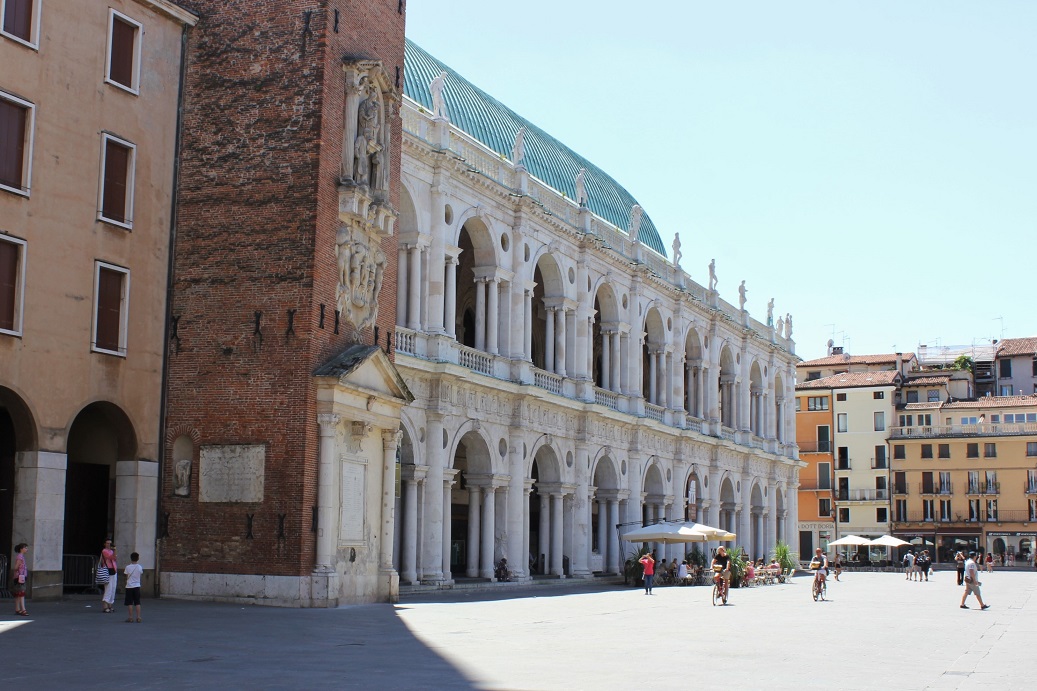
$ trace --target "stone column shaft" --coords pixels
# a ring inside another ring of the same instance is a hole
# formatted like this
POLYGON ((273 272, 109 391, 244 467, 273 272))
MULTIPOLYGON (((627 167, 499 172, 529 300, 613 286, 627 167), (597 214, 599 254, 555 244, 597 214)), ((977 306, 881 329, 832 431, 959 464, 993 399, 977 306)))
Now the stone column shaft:
POLYGON ((469 500, 468 533, 466 544, 466 576, 473 578, 478 576, 479 558, 480 523, 480 488, 476 486, 469 486, 469 500))

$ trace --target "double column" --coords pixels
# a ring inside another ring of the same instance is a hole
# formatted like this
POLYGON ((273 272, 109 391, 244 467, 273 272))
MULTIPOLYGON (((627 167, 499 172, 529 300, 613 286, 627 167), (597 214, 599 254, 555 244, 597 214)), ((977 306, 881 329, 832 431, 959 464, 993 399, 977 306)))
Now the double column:
POLYGON ((545 355, 544 370, 563 376, 567 376, 567 350, 569 339, 568 327, 569 315, 574 312, 575 306, 572 301, 560 298, 545 300, 546 319, 545 328, 545 355))
POLYGON ((400 559, 401 569, 401 579, 413 584, 418 582, 417 567, 418 519, 419 507, 418 492, 419 484, 423 483, 429 470, 429 466, 404 465, 401 470, 404 488, 403 503, 403 511, 402 542, 400 559))
POLYGON ((496 476, 473 476, 468 480, 469 502, 466 572, 467 577, 479 577, 493 580, 495 563, 496 507, 496 490, 506 486, 507 478, 500 478, 496 476))
POLYGON ((601 332, 601 346, 602 360, 601 364, 602 384, 601 388, 616 392, 621 392, 621 331, 617 325, 602 325, 601 332))
POLYGON ((500 327, 499 308, 500 279, 493 275, 484 275, 476 278, 475 348, 494 355, 498 354, 498 336, 500 327))

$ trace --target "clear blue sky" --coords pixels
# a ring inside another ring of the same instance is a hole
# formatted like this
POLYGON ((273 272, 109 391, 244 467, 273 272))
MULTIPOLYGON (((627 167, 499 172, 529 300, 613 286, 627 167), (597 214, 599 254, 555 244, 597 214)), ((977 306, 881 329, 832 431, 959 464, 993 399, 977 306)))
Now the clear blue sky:
POLYGON ((829 337, 855 354, 914 350, 918 344, 956 345, 1037 334, 1032 285, 1037 249, 1037 0, 781 0, 622 2, 610 0, 528 0, 520 4, 467 0, 409 0, 407 35, 453 69, 611 174, 639 200, 669 246, 680 233, 684 267, 700 285, 707 283, 707 263, 715 256, 721 296, 736 303, 738 281, 747 280, 749 311, 764 319, 767 299, 776 298, 776 314, 793 313, 798 354, 805 359, 823 356, 829 337))

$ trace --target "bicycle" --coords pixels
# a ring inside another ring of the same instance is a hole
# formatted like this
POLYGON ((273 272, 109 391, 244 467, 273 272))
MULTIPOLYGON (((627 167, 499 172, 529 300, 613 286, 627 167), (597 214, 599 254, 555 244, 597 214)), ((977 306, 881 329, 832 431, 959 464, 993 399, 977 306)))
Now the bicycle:
POLYGON ((712 596, 712 602, 713 606, 717 605, 719 600, 723 606, 727 604, 729 588, 721 573, 717 572, 714 577, 714 586, 712 596))
POLYGON ((812 597, 815 602, 819 600, 824 601, 827 590, 827 580, 822 580, 816 574, 812 586, 812 597))

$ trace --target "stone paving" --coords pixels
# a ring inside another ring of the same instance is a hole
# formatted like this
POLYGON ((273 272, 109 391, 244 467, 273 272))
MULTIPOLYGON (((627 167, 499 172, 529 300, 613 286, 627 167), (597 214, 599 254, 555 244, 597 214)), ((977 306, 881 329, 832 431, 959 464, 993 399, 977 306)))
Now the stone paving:
POLYGON ((1000 572, 982 575, 984 597, 993 608, 961 610, 953 572, 938 572, 929 583, 908 582, 896 573, 845 573, 842 582, 831 584, 827 603, 811 601, 808 575, 787 584, 734 590, 728 607, 712 607, 709 587, 657 588, 650 598, 639 588, 603 587, 599 584, 414 595, 396 606, 374 605, 325 610, 298 610, 167 600, 145 600, 143 624, 126 624, 124 610, 104 616, 95 601, 75 598, 58 603, 31 603, 29 620, 0 614, 0 679, 30 689, 98 687, 121 688, 291 688, 323 686, 386 689, 600 689, 719 687, 802 689, 822 678, 826 686, 844 689, 1031 689, 1033 649, 1037 636, 1037 572, 1000 572))

